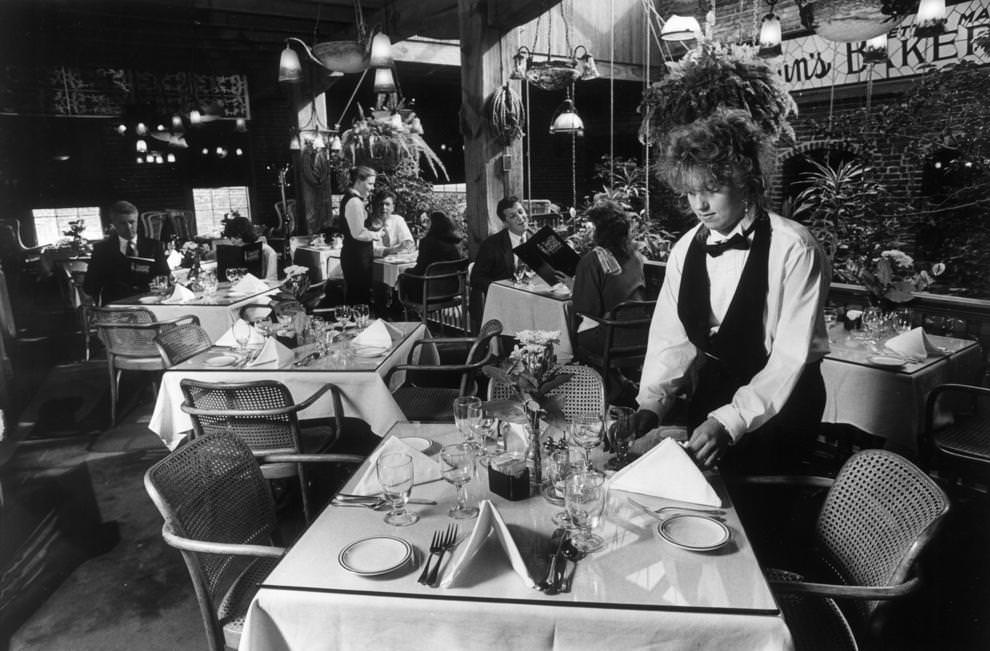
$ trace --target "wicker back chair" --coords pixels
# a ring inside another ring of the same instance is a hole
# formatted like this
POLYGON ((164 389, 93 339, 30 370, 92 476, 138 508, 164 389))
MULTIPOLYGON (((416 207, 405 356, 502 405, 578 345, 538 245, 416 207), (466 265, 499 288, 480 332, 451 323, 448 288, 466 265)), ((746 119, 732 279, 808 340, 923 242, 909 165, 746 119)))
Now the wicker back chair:
MULTIPOLYGON (((915 562, 944 522, 951 503, 943 490, 911 462, 890 451, 874 449, 857 452, 844 464, 834 482, 821 478, 804 478, 791 480, 806 485, 831 485, 815 526, 815 544, 819 557, 813 583, 797 580, 771 580, 772 589, 783 594, 794 593, 840 599, 861 643, 879 635, 884 621, 882 605, 913 592, 921 581, 915 574, 915 562)), ((762 483, 768 483, 781 478, 751 478, 762 483)))
POLYGON ((167 368, 154 339, 161 333, 184 323, 200 324, 196 315, 186 315, 167 321, 156 321, 153 313, 143 308, 94 308, 90 310, 93 324, 97 329, 106 351, 111 394, 111 424, 116 424, 120 376, 123 370, 159 372, 167 368))
POLYGON ((141 235, 147 238, 161 241, 166 230, 165 225, 170 224, 167 230, 171 230, 171 225, 169 219, 169 215, 167 211, 147 211, 141 214, 139 222, 141 235))
POLYGON ((237 648, 245 614, 259 583, 265 579, 285 550, 271 544, 276 525, 275 508, 271 494, 251 450, 237 437, 228 433, 217 433, 193 441, 179 448, 147 470, 144 479, 145 488, 164 520, 162 535, 167 544, 180 550, 193 583, 211 651, 220 651, 226 647, 237 648))
POLYGON ((645 358, 648 341, 649 329, 656 301, 631 300, 622 302, 601 318, 573 311, 567 306, 567 322, 575 360, 592 366, 599 370, 605 379, 607 395, 614 397, 619 394, 624 386, 636 387, 638 375, 645 358), (598 335, 594 339, 595 347, 585 347, 583 338, 576 330, 582 317, 598 323, 598 335))
MULTIPOLYGON (((323 452, 331 447, 345 431, 341 393, 337 386, 328 383, 297 405, 287 387, 278 381, 268 380, 235 383, 231 382, 211 383, 186 378, 179 382, 184 399, 181 409, 192 417, 194 439, 219 432, 231 433, 243 440, 257 457, 274 454, 323 452), (329 390, 331 394, 334 422, 329 435, 313 441, 304 441, 297 414, 311 405, 329 390)), ((304 516, 309 521, 312 515, 308 492, 308 484, 304 464, 300 462, 262 464, 262 473, 267 479, 299 478, 304 516)), ((341 457, 341 461, 350 462, 361 457, 341 457)))
POLYGON ((196 225, 194 212, 188 210, 176 209, 168 209, 167 215, 171 230, 171 234, 176 237, 181 241, 185 241, 193 239, 196 234, 196 225))
POLYGON ((186 323, 161 332, 155 339, 155 343, 166 365, 171 366, 186 360, 201 352, 209 349, 212 345, 209 335, 202 327, 194 323, 186 323))
POLYGON ((919 442, 919 447, 926 469, 939 471, 940 475, 953 479, 963 479, 967 485, 990 485, 990 388, 959 384, 944 384, 934 388, 927 398, 925 423, 919 442), (951 419, 943 419, 949 422, 940 423, 940 415, 943 409, 951 415, 951 419))
POLYGON ((407 321, 410 314, 418 314, 425 326, 429 315, 449 309, 460 308, 460 329, 468 331, 468 312, 467 269, 470 262, 466 257, 458 260, 431 263, 423 275, 412 274, 408 270, 400 274, 397 283, 397 292, 407 321))
MULTIPOLYGON (((604 385, 601 375, 593 368, 576 364, 562 366, 563 371, 571 374, 571 378, 564 384, 552 390, 550 396, 558 398, 562 404, 562 411, 568 419, 580 414, 594 413, 605 414, 605 400, 604 385)), ((489 383, 488 400, 506 400, 515 398, 512 388, 502 383, 493 381, 489 383)))
POLYGON ((408 354, 406 363, 392 367, 385 379, 389 385, 394 372, 405 372, 405 378, 402 385, 393 390, 393 396, 409 421, 428 421, 453 422, 453 399, 459 396, 477 394, 476 376, 480 369, 494 359, 492 341, 501 334, 502 326, 500 321, 494 319, 485 323, 476 337, 459 337, 425 338, 414 343, 408 354), (430 364, 414 363, 421 346, 438 345, 446 347, 461 347, 467 351, 459 364, 430 364), (445 380, 457 386, 438 385, 445 380))

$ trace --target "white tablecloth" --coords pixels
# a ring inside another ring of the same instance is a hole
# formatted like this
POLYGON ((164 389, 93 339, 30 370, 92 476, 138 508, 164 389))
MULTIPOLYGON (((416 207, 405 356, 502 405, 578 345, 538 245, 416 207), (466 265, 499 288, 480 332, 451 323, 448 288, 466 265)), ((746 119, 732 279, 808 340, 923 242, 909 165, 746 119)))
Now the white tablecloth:
POLYGON ((551 294, 549 286, 542 280, 537 280, 532 286, 532 290, 516 286, 510 281, 495 281, 489 287, 486 298, 482 322, 497 318, 503 323, 503 335, 512 335, 524 330, 555 330, 560 332, 560 342, 556 348, 559 363, 568 363, 573 358, 573 350, 568 332, 565 308, 570 302, 570 298, 562 297, 551 294))
MULTIPOLYGON (((346 369, 328 367, 329 361, 324 358, 308 366, 296 368, 289 363, 281 368, 218 368, 210 371, 202 360, 209 356, 216 356, 217 351, 207 352, 180 364, 164 373, 149 428, 158 435, 169 449, 174 449, 192 427, 190 417, 180 409, 183 399, 179 383, 184 378, 213 382, 271 379, 286 384, 295 402, 301 402, 326 383, 336 383, 342 390, 344 415, 364 419, 375 433, 382 435, 396 422, 405 420, 405 416, 394 399, 383 378, 392 367, 404 362, 413 344, 428 335, 425 327, 417 323, 393 324, 409 333, 385 358, 355 358, 346 369)), ((326 417, 331 411, 331 397, 329 392, 299 415, 302 420, 326 417)), ((310 347, 297 350, 297 358, 309 351, 310 347)), ((402 380, 396 376, 391 383, 396 384, 402 380)))
MULTIPOLYGON (((917 437, 923 425, 925 401, 929 392, 937 385, 947 382, 977 383, 982 365, 981 350, 977 342, 947 337, 929 336, 933 343, 947 352, 943 355, 933 356, 923 362, 906 364, 898 369, 883 368, 870 364, 868 357, 879 354, 868 346, 841 335, 831 346, 833 351, 823 360, 822 372, 826 387, 826 403, 823 418, 825 422, 849 424, 874 435, 886 438, 888 448, 911 454, 917 453, 917 437)), ((833 329, 833 337, 842 330, 833 329)))
POLYGON ((340 279, 344 277, 340 264, 340 249, 325 247, 300 246, 295 249, 293 257, 293 264, 309 267, 311 281, 316 282, 331 279, 340 279))
MULTIPOLYGON (((446 513, 453 501, 453 488, 442 481, 414 487, 414 497, 437 499, 438 506, 409 506, 422 517, 416 525, 400 528, 387 526, 380 511, 327 507, 267 579, 250 607, 240 645, 241 651, 296 649, 603 649, 791 649, 793 644, 733 509, 726 516, 733 540, 718 553, 693 553, 662 542, 656 531, 657 521, 628 503, 623 493, 611 492, 607 519, 597 532, 606 539, 606 547, 581 561, 574 576, 572 592, 551 597, 528 588, 510 568, 501 548, 490 539, 471 563, 466 577, 450 588, 430 589, 416 583, 433 531, 451 523, 446 513), (416 559, 411 565, 381 577, 365 578, 344 572, 337 560, 339 552, 350 543, 369 536, 397 536, 416 547, 416 559)), ((558 509, 539 497, 512 503, 488 493, 483 468, 470 484, 472 500, 490 497, 506 520, 524 555, 542 554, 553 525, 549 517, 558 509), (522 529, 532 532, 534 551, 527 551, 522 529)), ((394 427, 391 434, 449 441, 457 436, 452 425, 403 424, 394 427)), ((460 537, 466 537, 475 521, 460 521, 460 537)), ((361 468, 346 488, 350 488, 366 469, 361 468)), ((655 505, 663 501, 641 498, 655 505)))
POLYGON ((387 257, 374 259, 373 278, 376 283, 380 283, 392 287, 396 286, 398 277, 402 272, 415 266, 415 261, 414 257, 410 262, 408 257, 400 256, 396 258, 387 257))

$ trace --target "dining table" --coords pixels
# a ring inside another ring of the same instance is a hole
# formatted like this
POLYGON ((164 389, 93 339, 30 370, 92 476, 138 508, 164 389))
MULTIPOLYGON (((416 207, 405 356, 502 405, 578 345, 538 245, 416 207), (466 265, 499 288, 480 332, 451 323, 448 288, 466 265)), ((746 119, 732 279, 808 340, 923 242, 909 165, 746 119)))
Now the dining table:
MULTIPOLYGON (((180 408, 184 400, 179 383, 186 378, 210 382, 239 382, 266 379, 276 380, 286 385, 295 402, 301 402, 327 383, 334 383, 341 389, 344 416, 360 418, 367 422, 373 432, 382 436, 394 423, 407 420, 390 392, 404 380, 401 371, 393 374, 386 385, 386 377, 393 367, 406 362, 416 342, 429 335, 422 323, 396 322, 388 324, 393 330, 391 347, 381 353, 372 350, 365 356, 360 349, 348 349, 349 343, 339 343, 338 354, 329 354, 313 359, 318 344, 308 343, 297 347, 283 360, 254 365, 246 363, 242 353, 225 346, 215 346, 171 367, 163 374, 160 387, 148 426, 169 449, 175 449, 193 428, 191 418, 180 408)), ((327 394, 299 413, 300 420, 323 418, 332 411, 331 394, 327 394)), ((432 352, 425 346, 418 346, 413 361, 432 352)))
POLYGON ((924 413, 927 396, 935 386, 949 382, 977 384, 984 364, 981 346, 976 341, 937 335, 926 335, 935 350, 923 359, 908 359, 886 350, 882 341, 873 341, 859 337, 855 331, 847 331, 840 324, 830 330, 830 351, 823 360, 821 368, 826 390, 826 401, 823 416, 823 422, 852 425, 870 434, 885 439, 884 447, 912 457, 918 453, 918 436, 924 426, 924 413))
POLYGON ((552 286, 538 278, 528 283, 517 283, 511 280, 498 280, 490 284, 486 296, 482 322, 486 322, 491 319, 497 319, 503 323, 503 335, 513 335, 522 331, 531 330, 558 331, 560 336, 556 349, 558 361, 563 364, 569 362, 574 356, 567 325, 567 310, 571 301, 571 292, 562 284, 552 286))
POLYGON ((293 254, 293 264, 307 267, 310 271, 310 281, 315 282, 342 279, 343 274, 340 262, 340 256, 341 248, 328 245, 310 245, 297 246, 293 254))
POLYGON ((418 253, 416 250, 409 252, 403 252, 375 258, 373 265, 373 278, 374 282, 394 289, 402 272, 415 266, 418 253))
MULTIPOLYGON (((241 651, 304 649, 599 649, 606 646, 623 649, 792 649, 792 638, 719 476, 708 477, 725 504, 722 518, 729 535, 715 551, 694 551, 672 544, 658 533, 665 518, 649 509, 671 504, 664 499, 609 490, 605 517, 596 530, 605 544, 569 568, 569 590, 554 594, 534 589, 512 567, 497 535, 489 535, 454 580, 447 582, 450 560, 442 561, 439 587, 432 588, 417 581, 434 532, 458 523, 458 545, 468 537, 476 520, 452 520, 447 512, 455 502, 454 487, 439 480, 413 485, 412 498, 436 501, 436 505, 407 505, 420 519, 408 527, 386 525, 383 511, 329 505, 293 545, 262 584, 249 607, 239 645, 241 651), (384 562, 382 574, 353 563, 355 549, 379 544, 395 546, 409 544, 411 554, 384 562)), ((535 582, 540 580, 555 523, 551 517, 561 509, 538 495, 512 502, 488 491, 485 468, 479 468, 469 484, 469 503, 487 498, 496 509, 535 582)), ((455 426, 447 424, 397 423, 388 433, 383 448, 393 436, 435 459, 443 444, 461 440, 455 426)), ((373 453, 340 492, 353 492, 372 467, 373 453)))
POLYGON ((216 293, 208 294, 202 291, 195 292, 193 297, 185 301, 171 303, 168 299, 149 292, 110 302, 109 307, 143 307, 152 312, 156 320, 163 321, 175 319, 181 316, 192 314, 198 318, 200 325, 207 333, 211 340, 215 341, 228 331, 238 316, 241 307, 254 303, 267 301, 266 295, 276 292, 281 284, 279 281, 263 281, 268 288, 245 292, 235 292, 229 282, 219 283, 216 293))

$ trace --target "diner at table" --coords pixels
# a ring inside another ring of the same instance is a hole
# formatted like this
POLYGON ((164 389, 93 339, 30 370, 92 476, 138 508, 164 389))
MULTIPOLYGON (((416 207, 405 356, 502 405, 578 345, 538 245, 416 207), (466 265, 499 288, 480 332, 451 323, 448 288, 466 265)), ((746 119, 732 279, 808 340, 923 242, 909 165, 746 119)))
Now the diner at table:
POLYGON ((134 295, 148 290, 151 278, 168 273, 163 244, 159 241, 139 235, 137 228, 138 210, 131 202, 119 201, 109 207, 110 220, 113 226, 113 234, 94 245, 84 281, 84 291, 99 304, 106 304, 118 299, 134 295))

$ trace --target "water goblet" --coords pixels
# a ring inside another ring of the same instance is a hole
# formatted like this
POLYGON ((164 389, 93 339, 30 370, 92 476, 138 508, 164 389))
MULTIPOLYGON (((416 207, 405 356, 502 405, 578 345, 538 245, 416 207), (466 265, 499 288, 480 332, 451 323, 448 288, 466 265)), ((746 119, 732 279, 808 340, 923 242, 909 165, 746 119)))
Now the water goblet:
POLYGON ((363 304, 355 306, 355 324, 357 328, 362 329, 366 328, 369 324, 369 306, 363 304))
POLYGON ((218 285, 218 280, 215 272, 211 271, 201 273, 200 280, 205 295, 210 296, 214 295, 217 291, 218 285))
POLYGON ((410 526, 419 520, 419 515, 406 511, 406 504, 414 482, 413 458, 409 455, 404 453, 386 453, 381 455, 376 463, 376 471, 384 496, 391 504, 391 508, 385 518, 386 523, 395 526, 410 526))
POLYGON ((516 267, 513 274, 514 278, 514 285, 522 285, 526 277, 526 273, 527 265, 520 262, 516 267))
POLYGON ((575 548, 584 553, 589 553, 600 549, 604 544, 604 540, 591 531, 602 522, 607 496, 607 488, 604 474, 594 470, 586 470, 570 474, 565 481, 564 494, 565 508, 574 532, 572 542, 575 548))
POLYGON ((912 326, 912 317, 910 309, 906 308, 900 308, 895 310, 892 317, 892 326, 895 332, 899 334, 909 331, 912 326))
POLYGON ((838 311, 836 308, 828 307, 824 309, 824 320, 829 341, 834 343, 835 339, 833 337, 832 332, 838 321, 838 311))
POLYGON ((880 339, 882 333, 883 315, 880 309, 876 307, 870 307, 863 311, 862 320, 862 325, 868 341, 875 343, 880 339))
POLYGON ((570 440, 576 445, 584 449, 585 463, 587 468, 592 468, 590 456, 591 450, 602 442, 604 425, 601 414, 578 414, 572 418, 569 427, 570 440))
POLYGON ((453 400, 453 413, 456 426, 465 441, 473 442, 473 432, 472 427, 477 421, 481 414, 482 407, 482 403, 481 399, 475 396, 459 396, 453 400))
POLYGON ((239 318, 232 326, 232 333, 234 338, 238 345, 239 350, 242 354, 246 354, 252 330, 251 324, 239 318))
POLYGON ((446 445, 441 449, 441 472, 444 479, 455 486, 457 493, 457 501, 455 506, 450 509, 448 513, 451 518, 458 519, 464 519, 476 517, 480 510, 476 507, 466 505, 467 497, 466 484, 470 482, 475 473, 475 450, 473 445, 465 442, 446 445))
POLYGON ((476 417, 472 414, 474 421, 471 426, 472 436, 470 442, 477 450, 480 465, 487 467, 489 462, 489 448, 497 449, 498 433, 498 420, 493 413, 482 408, 478 410, 476 417))
POLYGON ((607 462, 606 467, 611 470, 618 470, 628 464, 634 457, 630 452, 630 446, 635 437, 635 429, 633 425, 634 410, 628 407, 618 406, 610 406, 607 411, 607 419, 609 423, 607 433, 608 442, 615 455, 607 462))
POLYGON ((226 277, 228 281, 231 285, 234 285, 246 275, 246 268, 233 267, 226 270, 226 277))

